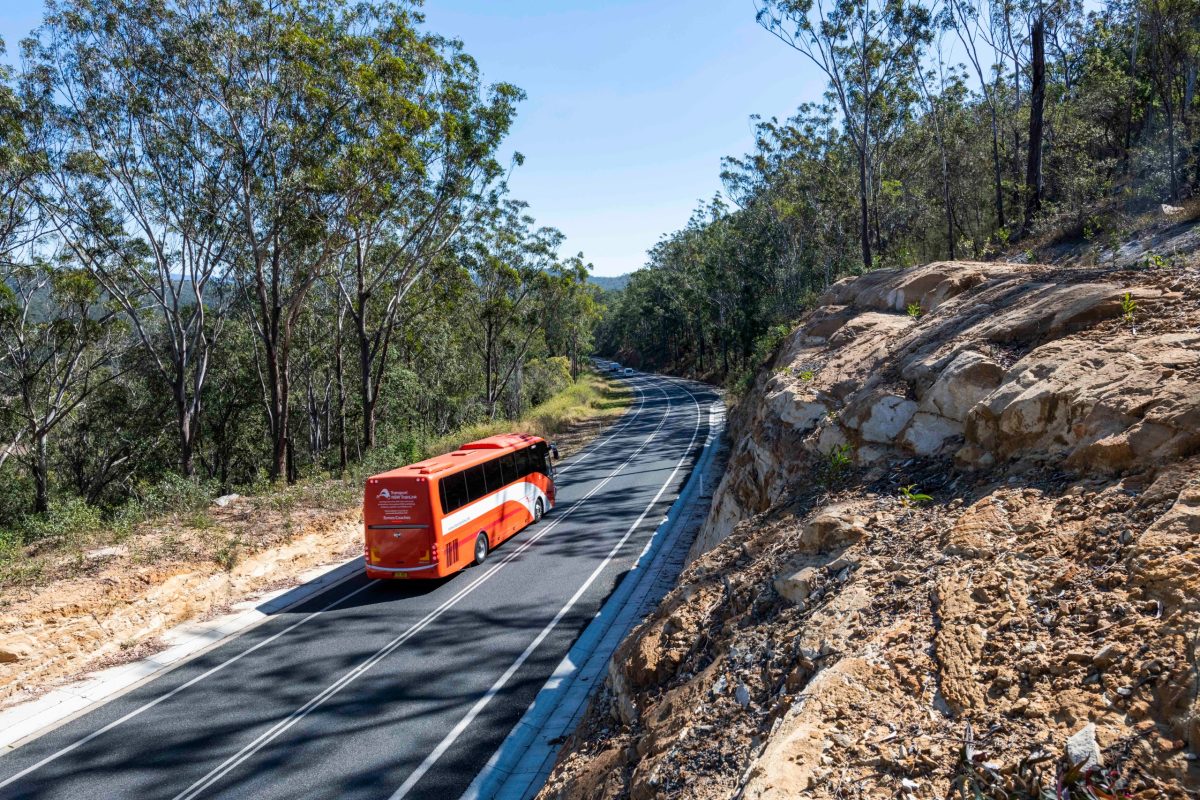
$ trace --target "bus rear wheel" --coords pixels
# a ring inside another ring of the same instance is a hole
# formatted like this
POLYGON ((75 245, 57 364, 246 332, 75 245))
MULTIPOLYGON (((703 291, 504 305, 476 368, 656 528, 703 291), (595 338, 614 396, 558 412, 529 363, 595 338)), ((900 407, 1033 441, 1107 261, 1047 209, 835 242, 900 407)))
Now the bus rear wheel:
POLYGON ((540 498, 535 501, 534 516, 534 523, 538 522, 543 518, 545 511, 544 501, 540 498))
POLYGON ((487 534, 481 532, 477 537, 474 547, 474 564, 479 565, 485 562, 489 554, 490 550, 487 534))

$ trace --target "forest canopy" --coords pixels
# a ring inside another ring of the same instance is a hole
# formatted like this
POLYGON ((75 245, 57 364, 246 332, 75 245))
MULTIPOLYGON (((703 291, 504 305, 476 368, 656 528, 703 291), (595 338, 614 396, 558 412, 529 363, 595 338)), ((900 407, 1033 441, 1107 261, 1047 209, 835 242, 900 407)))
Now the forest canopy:
POLYGON ((1196 87, 1200 52, 1200 0, 1111 0, 1101 5, 1025 0, 757 0, 757 21, 768 33, 826 81, 823 101, 801 106, 789 120, 757 119, 754 150, 723 162, 723 194, 702 204, 684 227, 663 237, 623 291, 608 298, 610 309, 597 334, 601 349, 635 363, 742 385, 795 320, 834 279, 872 269, 907 266, 944 258, 1029 260, 1036 250, 1058 241, 1082 240, 1115 254, 1134 220, 1166 203, 1189 215, 1200 180, 1200 143, 1196 87))
POLYGON ((60 506, 113 514, 164 484, 210 494, 344 470, 354 462, 394 466, 418 455, 422 444, 472 423, 511 417, 562 389, 578 372, 599 307, 583 255, 563 256, 561 233, 537 223, 505 183, 522 158, 500 156, 524 93, 509 83, 486 84, 463 44, 428 31, 417 3, 334 0, 53 0, 42 25, 20 45, 19 66, 0 73, 0 533, 25 541, 38 534, 37 519, 60 506))

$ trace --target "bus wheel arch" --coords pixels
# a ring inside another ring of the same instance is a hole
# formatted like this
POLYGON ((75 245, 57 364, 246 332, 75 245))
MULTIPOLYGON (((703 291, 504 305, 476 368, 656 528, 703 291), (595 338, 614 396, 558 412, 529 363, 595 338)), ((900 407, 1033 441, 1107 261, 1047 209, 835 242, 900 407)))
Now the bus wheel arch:
POLYGON ((481 531, 476 538, 474 548, 474 562, 477 566, 483 564, 486 560, 490 552, 490 543, 488 535, 485 531, 481 531))

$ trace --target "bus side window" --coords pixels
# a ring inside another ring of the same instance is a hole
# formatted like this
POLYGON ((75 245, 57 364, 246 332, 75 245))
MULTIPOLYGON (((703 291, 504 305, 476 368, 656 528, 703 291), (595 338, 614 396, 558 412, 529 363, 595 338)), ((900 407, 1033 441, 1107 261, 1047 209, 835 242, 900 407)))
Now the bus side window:
POLYGON ((482 465, 487 489, 488 492, 493 492, 501 488, 505 483, 502 474, 500 459, 494 459, 482 465))
POLYGON ((516 467, 516 459, 514 454, 506 454, 499 459, 501 474, 504 485, 512 483, 520 477, 516 467))
POLYGON ((466 478, 469 503, 484 496, 487 492, 482 464, 464 471, 466 478))
POLYGON ((531 449, 527 447, 517 452, 516 456, 519 474, 522 478, 534 471, 531 455, 531 449))
POLYGON ((530 448, 531 462, 531 471, 535 471, 549 476, 549 447, 544 443, 538 443, 530 448))
POLYGON ((463 472, 443 477, 440 482, 443 494, 443 513, 450 513, 465 505, 468 501, 466 481, 463 472))

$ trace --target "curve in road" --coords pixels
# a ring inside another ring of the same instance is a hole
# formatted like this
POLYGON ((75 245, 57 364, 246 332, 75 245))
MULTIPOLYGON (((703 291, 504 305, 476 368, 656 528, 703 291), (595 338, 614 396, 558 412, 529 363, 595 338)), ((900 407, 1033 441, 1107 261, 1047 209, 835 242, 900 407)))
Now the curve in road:
POLYGON ((630 379, 639 399, 616 427, 559 468, 557 510, 502 545, 488 563, 436 582, 372 582, 363 576, 342 583, 0 758, 0 798, 276 798, 315 797, 376 798, 446 798, 460 794, 519 718, 563 655, 640 553, 662 514, 679 492, 698 453, 714 394, 695 385, 651 375, 630 379))

